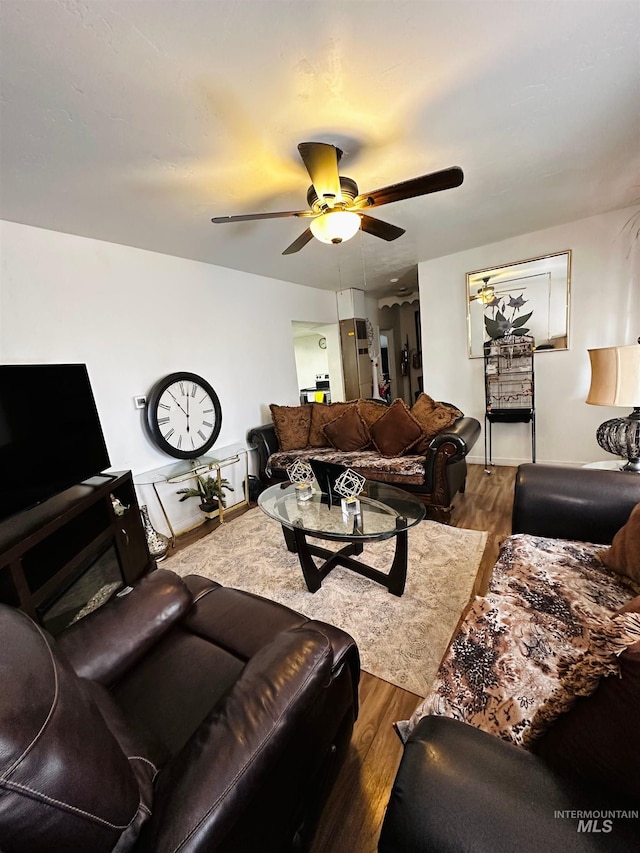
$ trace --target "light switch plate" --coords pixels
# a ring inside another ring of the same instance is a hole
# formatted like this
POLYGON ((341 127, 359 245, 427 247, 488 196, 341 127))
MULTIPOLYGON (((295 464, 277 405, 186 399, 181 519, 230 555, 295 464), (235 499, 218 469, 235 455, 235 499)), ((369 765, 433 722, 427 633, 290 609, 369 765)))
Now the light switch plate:
POLYGON ((136 396, 132 399, 134 399, 134 404, 136 409, 141 409, 145 408, 146 404, 146 396, 136 396))

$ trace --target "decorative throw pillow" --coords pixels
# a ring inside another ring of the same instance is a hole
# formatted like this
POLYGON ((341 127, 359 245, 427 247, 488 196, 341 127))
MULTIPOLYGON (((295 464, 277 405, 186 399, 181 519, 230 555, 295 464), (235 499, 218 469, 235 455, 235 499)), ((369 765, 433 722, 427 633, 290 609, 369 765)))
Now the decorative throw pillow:
POLYGON ((287 451, 306 448, 308 444, 311 419, 311 405, 302 405, 293 407, 270 404, 270 409, 273 422, 281 451, 287 451))
POLYGON ((323 427, 338 416, 356 405, 355 401, 349 402, 339 402, 327 404, 319 403, 312 403, 309 407, 311 410, 311 420, 308 441, 308 445, 314 447, 326 447, 331 446, 323 431, 323 427))
POLYGON ((411 414, 404 401, 398 398, 387 408, 385 412, 369 429, 374 446, 382 456, 388 457, 400 456, 407 452, 422 437, 422 431, 419 423, 411 414))
POLYGON ((455 415, 455 419, 457 419, 464 416, 464 413, 460 409, 453 405, 449 403, 441 401, 436 405, 450 411, 455 415))
POLYGON ((611 570, 628 577, 640 585, 640 502, 633 509, 626 523, 616 534, 610 547, 599 554, 601 561, 611 570))
POLYGON ((429 415, 437 405, 436 401, 424 392, 421 392, 411 408, 411 411, 415 418, 422 423, 423 418, 429 415))
POLYGON ((369 428, 386 412, 388 408, 387 404, 380 402, 376 402, 372 400, 359 400, 357 403, 357 409, 360 415, 367 425, 369 428))
POLYGON ((449 404, 434 401, 428 394, 421 393, 411 409, 411 413, 421 425, 423 436, 413 449, 417 453, 426 453, 430 442, 434 436, 454 423, 463 414, 460 410, 449 404))
POLYGON ((580 696, 588 696, 594 692, 603 676, 618 673, 618 655, 640 636, 640 615, 627 613, 610 619, 595 619, 585 622, 580 632, 568 635, 563 622, 546 613, 522 607, 501 596, 489 595, 475 600, 443 659, 430 695, 420 704, 408 722, 397 726, 402 738, 406 738, 424 715, 433 714, 455 718, 521 746, 529 747, 560 715, 568 710, 580 696))
POLYGON ((323 431, 330 445, 340 451, 348 452, 362 450, 372 441, 367 425, 359 413, 356 406, 348 409, 323 427, 323 431))

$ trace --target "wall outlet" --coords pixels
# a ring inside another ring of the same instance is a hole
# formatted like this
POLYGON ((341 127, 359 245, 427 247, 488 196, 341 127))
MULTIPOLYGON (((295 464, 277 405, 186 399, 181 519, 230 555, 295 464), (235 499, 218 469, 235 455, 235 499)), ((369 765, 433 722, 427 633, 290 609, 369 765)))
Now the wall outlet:
POLYGON ((132 399, 134 399, 134 405, 136 409, 144 409, 146 405, 146 397, 142 395, 143 396, 136 396, 132 399))

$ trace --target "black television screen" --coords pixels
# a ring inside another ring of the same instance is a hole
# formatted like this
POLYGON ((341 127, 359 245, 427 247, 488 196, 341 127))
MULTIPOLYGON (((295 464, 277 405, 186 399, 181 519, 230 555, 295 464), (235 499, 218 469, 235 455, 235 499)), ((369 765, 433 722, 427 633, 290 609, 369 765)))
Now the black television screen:
POLYGON ((24 365, 0 365, 0 518, 5 518, 45 500, 69 487, 92 477, 111 466, 86 366, 81 364, 24 365))

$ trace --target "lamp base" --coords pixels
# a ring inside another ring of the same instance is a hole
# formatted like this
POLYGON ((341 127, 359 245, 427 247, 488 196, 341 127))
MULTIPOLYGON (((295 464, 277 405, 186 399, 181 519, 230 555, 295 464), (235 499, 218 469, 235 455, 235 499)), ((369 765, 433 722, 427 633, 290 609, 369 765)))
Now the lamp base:
POLYGON ((597 430, 596 436, 599 446, 605 450, 618 456, 627 459, 627 463, 623 466, 622 470, 640 472, 640 407, 636 407, 630 416, 608 420, 600 425, 597 430))

